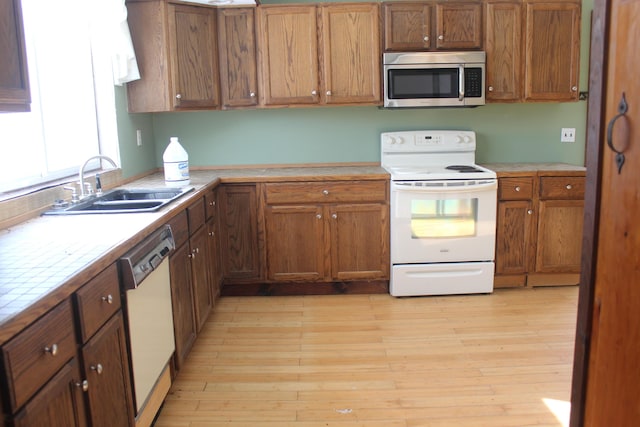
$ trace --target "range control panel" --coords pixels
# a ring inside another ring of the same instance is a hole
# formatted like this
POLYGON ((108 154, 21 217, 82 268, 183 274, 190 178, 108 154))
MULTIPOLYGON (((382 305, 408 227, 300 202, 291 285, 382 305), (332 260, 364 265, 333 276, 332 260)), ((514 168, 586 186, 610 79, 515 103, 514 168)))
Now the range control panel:
POLYGON ((475 152, 476 146, 476 134, 472 131, 445 131, 406 131, 381 133, 381 148, 383 153, 388 152, 406 153, 413 152, 445 152, 468 151, 475 152))

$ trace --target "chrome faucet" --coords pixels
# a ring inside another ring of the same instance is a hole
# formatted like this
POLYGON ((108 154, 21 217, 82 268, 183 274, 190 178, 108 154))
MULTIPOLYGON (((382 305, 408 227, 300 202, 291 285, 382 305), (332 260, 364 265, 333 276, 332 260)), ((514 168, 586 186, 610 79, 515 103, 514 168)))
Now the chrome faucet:
MULTIPOLYGON (((83 199, 93 195, 93 189, 90 183, 84 183, 84 170, 89 162, 96 159, 102 159, 108 161, 114 168, 118 167, 114 160, 107 156, 103 155, 97 155, 91 157, 87 159, 81 167, 79 171, 80 197, 80 199, 83 199)), ((100 189, 101 191, 101 186, 99 183, 100 189)))

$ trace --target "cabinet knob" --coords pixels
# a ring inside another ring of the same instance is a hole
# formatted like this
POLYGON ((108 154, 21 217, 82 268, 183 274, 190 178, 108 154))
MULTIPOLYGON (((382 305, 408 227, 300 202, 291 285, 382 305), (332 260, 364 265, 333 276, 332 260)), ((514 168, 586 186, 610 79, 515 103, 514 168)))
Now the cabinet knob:
POLYGON ((494 89, 493 86, 489 86, 488 89, 489 92, 493 92, 494 89))
POLYGON ((532 213, 533 215, 533 210, 529 209, 528 211, 527 209, 527 214, 531 215, 532 213))
POLYGON ((571 184, 567 184, 566 187, 567 190, 571 190, 572 189, 572 185, 571 184))
POLYGON ((102 296, 101 299, 102 301, 107 303, 108 304, 113 304, 113 296, 110 294, 105 297, 106 296, 102 296))
POLYGON ((83 380, 82 382, 76 383, 75 384, 76 387, 81 388, 83 392, 87 392, 89 388, 89 384, 87 380, 83 380))
POLYGON ((327 195, 329 195, 329 191, 325 189, 325 190, 322 191, 322 194, 326 196, 327 195))
POLYGON ((516 192, 520 192, 521 191, 521 187, 520 186, 516 186, 515 189, 516 192))
POLYGON ((316 90, 312 90, 311 94, 314 96, 318 95, 317 94, 317 91, 316 90))
POLYGON ((214 205, 215 207, 216 202, 214 201, 212 201, 208 204, 213 207, 214 205))
POLYGON ((332 219, 337 219, 337 215, 338 214, 334 213, 331 215, 332 219))
POLYGON ((325 92, 327 93, 326 94, 327 96, 331 96, 332 94, 333 93, 329 90, 325 92))
POLYGON ((316 218, 318 219, 322 219, 322 215, 320 214, 316 214, 316 218))
POLYGON ((103 372, 103 364, 102 366, 99 362, 98 364, 90 366, 90 369, 94 371, 99 375, 101 375, 103 372))
POLYGON ((179 94, 176 94, 176 99, 181 99, 182 95, 181 97, 181 94, 177 93, 179 94))
POLYGON ((429 42, 429 37, 430 36, 426 35, 423 37, 423 41, 427 42, 428 40, 429 42))
POLYGON ((52 355, 50 356, 56 356, 58 351, 58 347, 57 344, 53 344, 49 347, 46 347, 43 349, 45 353, 48 353, 52 355))
POLYGON ((208 235, 211 237, 214 237, 215 236, 215 232, 214 231, 210 231, 209 233, 208 231, 208 235))
POLYGON ((250 92, 250 97, 255 98, 253 97, 257 97, 256 96, 255 92, 250 92))
POLYGON ((576 92, 578 88, 576 87, 578 86, 572 86, 571 90, 574 92, 576 92))
POLYGON ((439 35, 438 38, 438 40, 444 40, 444 36, 443 35, 439 35))

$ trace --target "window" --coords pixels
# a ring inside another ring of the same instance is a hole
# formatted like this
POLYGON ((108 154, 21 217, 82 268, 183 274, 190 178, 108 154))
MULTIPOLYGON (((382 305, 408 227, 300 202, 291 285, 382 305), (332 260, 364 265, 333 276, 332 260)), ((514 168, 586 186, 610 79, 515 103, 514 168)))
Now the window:
POLYGON ((89 13, 96 8, 96 2, 83 0, 52 1, 48 0, 22 0, 27 56, 32 99, 31 113, 0 113, 0 193, 36 185, 76 175, 81 164, 89 157, 99 154, 106 154, 118 162, 117 134, 111 65, 101 52, 102 43, 96 37, 96 31, 89 13))

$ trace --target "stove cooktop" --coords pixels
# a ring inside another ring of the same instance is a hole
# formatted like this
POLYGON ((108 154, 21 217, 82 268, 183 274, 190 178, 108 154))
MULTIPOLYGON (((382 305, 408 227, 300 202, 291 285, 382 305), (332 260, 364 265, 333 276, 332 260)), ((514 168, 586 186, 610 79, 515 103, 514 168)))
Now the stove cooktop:
POLYGON ((403 180, 407 181, 424 180, 469 179, 487 179, 496 178, 495 172, 478 165, 471 164, 467 165, 440 165, 418 166, 404 166, 384 167, 391 175, 391 180, 403 180))

